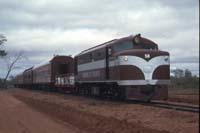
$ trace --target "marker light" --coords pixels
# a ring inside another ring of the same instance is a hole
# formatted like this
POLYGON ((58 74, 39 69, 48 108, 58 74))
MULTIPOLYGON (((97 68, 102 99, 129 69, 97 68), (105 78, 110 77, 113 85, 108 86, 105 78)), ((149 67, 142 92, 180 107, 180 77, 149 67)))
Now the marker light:
POLYGON ((134 42, 137 44, 141 43, 140 42, 140 36, 139 38, 138 36, 134 38, 134 42))
POLYGON ((169 57, 167 56, 166 55, 164 60, 167 62, 169 62, 169 57))
POLYGON ((135 34, 134 41, 137 45, 138 44, 140 43, 141 38, 141 34, 137 34, 136 36, 135 34))

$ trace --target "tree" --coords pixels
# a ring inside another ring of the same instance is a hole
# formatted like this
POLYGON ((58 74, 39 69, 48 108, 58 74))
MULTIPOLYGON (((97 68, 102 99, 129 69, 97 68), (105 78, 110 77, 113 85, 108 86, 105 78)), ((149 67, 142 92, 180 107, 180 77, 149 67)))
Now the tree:
POLYGON ((6 37, 2 34, 0 34, 0 57, 6 56, 8 54, 4 51, 6 50, 1 50, 1 47, 3 43, 7 41, 6 37))
POLYGON ((16 63, 23 58, 24 53, 25 52, 21 51, 19 52, 12 57, 13 56, 7 56, 5 59, 7 69, 5 78, 3 80, 3 87, 7 88, 7 81, 10 74, 14 69, 21 68, 17 66, 16 67, 16 63))
POLYGON ((174 73, 174 75, 176 78, 180 78, 184 76, 184 71, 181 69, 176 69, 171 72, 174 73))
POLYGON ((191 78, 192 76, 192 74, 190 70, 186 69, 185 70, 185 78, 191 78))

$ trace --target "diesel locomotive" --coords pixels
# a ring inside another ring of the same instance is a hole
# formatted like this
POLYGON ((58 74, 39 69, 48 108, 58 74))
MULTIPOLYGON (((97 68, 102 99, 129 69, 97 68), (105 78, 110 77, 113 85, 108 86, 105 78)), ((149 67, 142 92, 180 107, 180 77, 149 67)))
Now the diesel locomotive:
POLYGON ((96 46, 88 49, 81 52, 73 58, 68 56, 56 56, 50 61, 46 64, 38 67, 33 67, 26 70, 15 78, 15 85, 19 87, 38 88, 49 89, 54 88, 62 91, 76 93, 84 95, 98 96, 104 98, 131 99, 143 100, 148 101, 155 99, 159 100, 163 100, 167 99, 168 95, 168 85, 170 82, 170 60, 168 52, 159 50, 158 45, 154 42, 138 34, 125 37, 119 39, 115 39, 96 46))

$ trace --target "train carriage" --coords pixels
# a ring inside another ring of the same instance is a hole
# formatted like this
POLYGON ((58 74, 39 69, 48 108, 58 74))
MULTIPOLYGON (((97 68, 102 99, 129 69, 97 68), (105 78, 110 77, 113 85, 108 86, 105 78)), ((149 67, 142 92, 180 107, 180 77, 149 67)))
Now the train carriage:
POLYGON ((71 89, 74 89, 74 74, 73 76, 74 69, 73 58, 69 56, 60 56, 56 55, 58 56, 54 56, 50 61, 41 63, 33 67, 27 69, 21 74, 15 77, 14 81, 15 86, 18 86, 24 88, 42 89, 45 90, 54 90, 58 89, 68 91, 74 91, 71 89))
POLYGON ((38 65, 33 68, 33 86, 36 88, 42 88, 51 90, 54 89, 73 89, 73 72, 74 68, 73 63, 73 58, 69 56, 56 56, 48 62, 41 64, 38 65), (67 86, 70 85, 70 87, 67 86), (70 79, 70 83, 69 81, 70 79))
POLYGON ((30 87, 32 85, 33 81, 33 67, 31 67, 27 69, 23 72, 23 86, 26 87, 30 87))
POLYGON ((77 64, 75 70, 76 80, 76 84, 80 93, 85 93, 89 95, 99 95, 105 97, 114 97, 130 99, 140 99, 144 100, 159 99, 167 99, 168 94, 167 91, 167 86, 170 82, 169 69, 169 53, 158 49, 158 45, 152 41, 148 39, 141 37, 139 33, 138 35, 125 37, 120 39, 115 39, 110 41, 91 48, 86 50, 75 56, 75 63, 77 64))
POLYGON ((17 87, 22 87, 23 85, 23 73, 21 73, 17 75, 13 80, 14 86, 17 87))

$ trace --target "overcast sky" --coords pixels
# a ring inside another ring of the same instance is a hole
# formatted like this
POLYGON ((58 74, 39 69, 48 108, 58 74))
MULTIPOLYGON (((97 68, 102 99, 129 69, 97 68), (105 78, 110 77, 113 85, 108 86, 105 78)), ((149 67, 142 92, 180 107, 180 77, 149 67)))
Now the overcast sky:
MULTIPOLYGON (((171 56, 171 63, 172 68, 176 67, 184 69, 189 68, 194 73, 198 73, 199 69, 199 0, 37 0, 0 0, 0 34, 4 34, 8 39, 3 48, 7 50, 12 56, 19 51, 24 51, 24 53, 27 58, 20 61, 17 65, 22 67, 14 72, 14 75, 24 69, 49 59, 55 54, 75 55, 81 51, 88 48, 112 39, 139 33, 143 36, 152 40, 158 44, 161 50, 169 51, 171 56)), ((0 59, 0 76, 5 75, 5 68, 3 63, 3 59, 0 59)))

